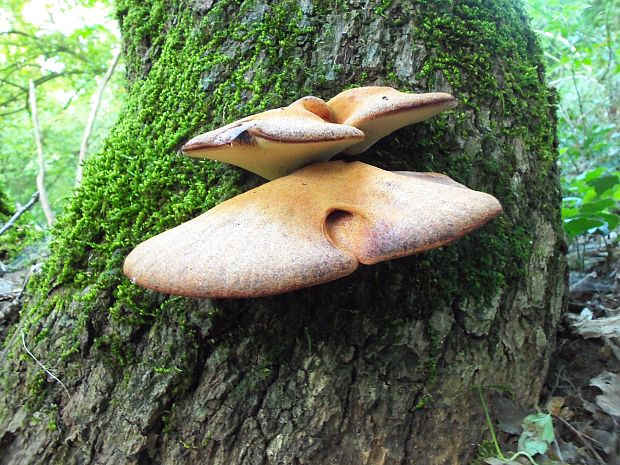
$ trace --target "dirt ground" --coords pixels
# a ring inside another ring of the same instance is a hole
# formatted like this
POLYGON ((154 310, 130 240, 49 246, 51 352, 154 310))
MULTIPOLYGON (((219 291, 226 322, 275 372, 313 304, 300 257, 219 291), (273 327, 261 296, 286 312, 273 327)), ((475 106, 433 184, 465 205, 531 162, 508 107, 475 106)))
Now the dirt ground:
POLYGON ((492 443, 481 449, 484 459, 479 459, 475 464, 506 465, 532 464, 541 465, 620 465, 620 250, 617 246, 617 237, 610 238, 592 237, 578 248, 573 246, 568 256, 570 270, 568 304, 559 326, 556 338, 556 348, 551 360, 544 387, 536 410, 527 410, 511 401, 510 390, 491 389, 486 394, 500 452, 492 443), (530 450, 531 459, 524 454, 515 457, 516 451, 530 450))

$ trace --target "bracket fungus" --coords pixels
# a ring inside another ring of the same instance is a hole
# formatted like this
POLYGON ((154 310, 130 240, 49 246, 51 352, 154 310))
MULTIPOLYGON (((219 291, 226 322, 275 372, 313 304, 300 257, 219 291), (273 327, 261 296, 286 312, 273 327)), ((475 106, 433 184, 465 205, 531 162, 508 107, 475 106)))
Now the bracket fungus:
POLYGON ((312 96, 303 97, 288 106, 253 115, 193 138, 180 149, 188 156, 217 160, 239 166, 270 180, 289 174, 301 167, 313 163, 327 161, 340 152, 351 155, 359 154, 387 135, 407 125, 422 121, 456 105, 456 99, 448 93, 405 94, 389 87, 361 87, 345 90, 327 102, 312 96))
POLYGON ((307 164, 328 160, 334 155, 346 148, 363 140, 365 136, 362 131, 351 126, 333 123, 332 109, 322 100, 316 97, 308 96, 300 99, 286 107, 268 111, 247 117, 220 128, 195 137, 185 144, 181 149, 186 155, 217 160, 239 166, 270 180, 286 175, 307 164))
POLYGON ((360 162, 336 161, 311 165, 228 200, 194 219, 143 242, 130 253, 124 264, 124 272, 135 284, 164 293, 194 297, 254 297, 278 294, 334 280, 352 273, 361 264, 372 264, 425 251, 448 243, 479 227, 503 210, 494 196, 469 189, 446 176, 432 173, 389 172, 360 162))
POLYGON ((328 282, 350 274, 361 264, 368 265, 425 251, 448 243, 481 226, 502 211, 500 203, 491 195, 469 189, 444 175, 435 173, 390 172, 359 162, 327 162, 336 153, 359 154, 381 138, 406 125, 421 121, 456 105, 456 98, 444 93, 406 94, 388 87, 363 87, 344 91, 327 102, 315 97, 304 97, 286 107, 257 114, 193 138, 181 148, 185 154, 234 164, 273 181, 226 201, 196 218, 139 244, 126 258, 123 271, 135 284, 164 293, 193 297, 230 298, 274 295, 328 282))
POLYGON ((333 111, 335 122, 355 127, 363 131, 366 139, 344 149, 344 154, 355 155, 361 153, 366 150, 380 139, 405 126, 425 120, 445 110, 453 108, 457 105, 457 100, 450 94, 436 92, 432 93, 414 94, 403 93, 390 87, 360 87, 344 91, 329 100, 327 104, 333 111))

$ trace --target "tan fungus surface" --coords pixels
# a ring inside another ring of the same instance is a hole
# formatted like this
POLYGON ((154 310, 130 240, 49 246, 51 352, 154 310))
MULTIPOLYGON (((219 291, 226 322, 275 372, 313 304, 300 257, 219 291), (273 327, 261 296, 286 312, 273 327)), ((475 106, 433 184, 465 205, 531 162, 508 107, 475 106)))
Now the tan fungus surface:
POLYGON ((442 175, 424 173, 405 175, 389 172, 360 162, 348 163, 338 161, 311 165, 231 199, 190 221, 146 241, 134 249, 125 261, 124 272, 136 284, 165 293, 195 297, 255 297, 282 293, 334 280, 352 273, 360 263, 371 264, 420 252, 446 244, 479 227, 502 211, 499 202, 491 195, 471 190, 442 175))
POLYGON ((364 139, 364 132, 351 126, 331 123, 332 111, 322 99, 310 96, 298 100, 287 107, 271 110, 251 116, 196 137, 187 142, 181 149, 185 154, 193 157, 206 158, 233 164, 253 172, 269 180, 284 176, 307 164, 327 160, 347 147, 364 139))
POLYGON ((345 90, 331 99, 327 103, 334 113, 334 122, 355 127, 363 131, 366 136, 365 140, 346 148, 343 153, 353 155, 362 153, 380 139, 405 126, 425 120, 445 110, 453 108, 457 105, 457 100, 450 94, 436 92, 432 93, 414 94, 404 93, 390 87, 362 87, 345 90))

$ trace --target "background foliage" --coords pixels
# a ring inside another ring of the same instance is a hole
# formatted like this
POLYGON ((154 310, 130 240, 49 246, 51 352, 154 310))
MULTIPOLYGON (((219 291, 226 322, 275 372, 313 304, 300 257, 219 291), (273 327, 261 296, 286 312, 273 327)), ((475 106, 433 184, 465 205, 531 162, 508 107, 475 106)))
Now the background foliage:
MULTIPOLYGON (((75 179, 76 162, 82 134, 90 107, 91 98, 108 66, 114 50, 119 47, 119 38, 108 1, 82 0, 57 0, 47 3, 43 0, 0 0, 0 158, 2 165, 2 177, 12 201, 25 204, 36 189, 35 184, 37 165, 33 128, 28 107, 28 79, 34 80, 37 90, 37 99, 46 163, 47 176, 46 183, 53 209, 58 213, 62 210, 64 199, 70 195, 75 179)), ((96 148, 114 121, 122 101, 123 89, 123 71, 119 69, 106 92, 90 143, 91 152, 96 148)), ((35 221, 43 223, 41 213, 36 206, 33 215, 35 221)))
MULTIPOLYGON (((38 110, 44 149, 46 172, 46 186, 52 207, 56 214, 60 213, 74 185, 80 143, 94 93, 111 60, 114 51, 121 45, 109 0, 0 0, 0 161, 2 165, 0 176, 0 190, 4 190, 8 197, 5 201, 13 211, 16 204, 24 205, 36 190, 35 179, 38 169, 33 126, 29 109, 28 82, 31 78, 36 84, 38 110)), ((89 143, 89 153, 95 151, 114 122, 122 104, 124 92, 124 72, 120 65, 107 87, 89 143)), ((21 217, 15 229, 0 237, 0 259, 6 260, 23 245, 44 238, 46 225, 40 206, 36 204, 30 213, 21 217)))
MULTIPOLYGON (((43 0, 0 0, 0 159, 3 167, 0 179, 0 198, 5 205, 4 213, 18 205, 26 203, 34 191, 37 168, 33 131, 28 108, 27 80, 32 79, 36 82, 47 174, 46 185, 55 214, 61 212, 74 184, 77 155, 92 96, 119 42, 117 27, 113 19, 111 0, 61 0, 47 3, 43 0)), ((545 51, 548 81, 559 93, 558 118, 558 137, 563 176, 564 203, 563 213, 568 239, 575 242, 593 233, 608 234, 619 226, 620 173, 619 168, 620 144, 619 120, 620 86, 620 53, 617 46, 620 23, 620 3, 614 0, 594 0, 587 4, 580 0, 527 0, 527 5, 545 51)), ((95 151, 115 120, 124 99, 124 68, 119 66, 106 91, 91 140, 90 151, 95 151)), ((45 229, 42 213, 37 205, 32 213, 19 221, 23 237, 40 237, 45 229)), ((9 241, 13 250, 18 237, 14 235, 9 239, 0 237, 0 253, 9 241)))
POLYGON ((620 197, 620 129, 620 52, 618 46, 620 23, 620 2, 613 0, 594 0, 588 3, 581 0, 528 0, 530 12, 545 51, 548 81, 559 92, 558 119, 558 135, 563 177, 563 215, 567 237, 573 242, 592 233, 599 233, 604 237, 617 228, 620 221, 618 214, 618 201, 620 197))

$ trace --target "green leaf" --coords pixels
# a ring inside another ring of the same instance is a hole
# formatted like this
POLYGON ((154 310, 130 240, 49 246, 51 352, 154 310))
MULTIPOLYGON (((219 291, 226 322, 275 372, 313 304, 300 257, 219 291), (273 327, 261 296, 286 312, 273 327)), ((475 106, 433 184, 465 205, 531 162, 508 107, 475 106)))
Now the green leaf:
POLYGON ((590 183, 591 182, 601 178, 601 177, 605 172, 605 168, 601 167, 600 167, 593 169, 584 173, 583 176, 586 182, 590 183))
POLYGON ((526 416, 521 423, 524 430, 519 439, 518 446, 519 450, 530 455, 543 454, 548 450, 548 445, 553 442, 555 438, 552 418, 550 414, 542 413, 539 413, 526 416))
POLYGON ((585 202, 582 204, 580 209, 582 212, 593 213, 603 212, 608 209, 616 207, 616 202, 612 199, 601 199, 599 200, 585 202))
POLYGON ((620 224, 620 215, 613 213, 600 213, 598 216, 602 218, 607 224, 610 231, 616 229, 620 224))
POLYGON ((566 232, 571 238, 588 233, 592 229, 600 227, 605 225, 604 221, 586 217, 580 217, 568 220, 564 222, 564 228, 566 232))
POLYGON ((588 181, 588 184, 594 188, 599 196, 601 195, 610 189, 616 186, 620 183, 620 178, 616 175, 605 175, 588 181))
POLYGON ((580 210, 577 208, 567 208, 563 207, 562 210, 562 218, 565 220, 569 219, 574 218, 580 215, 580 210))

